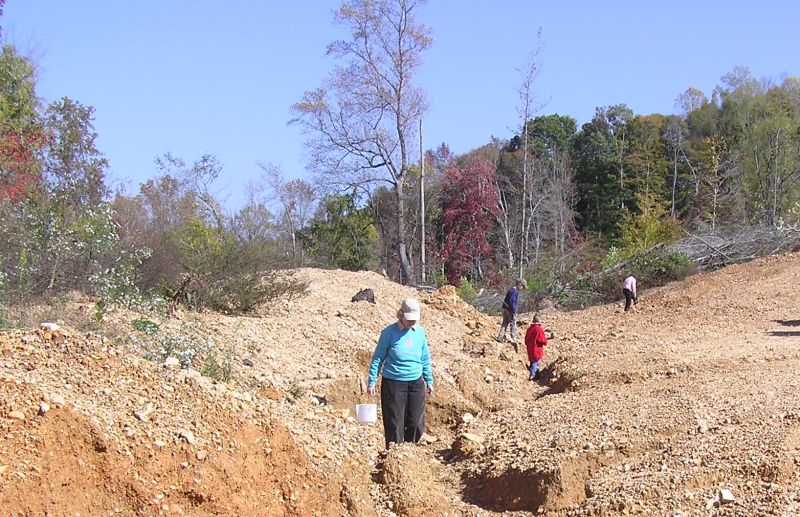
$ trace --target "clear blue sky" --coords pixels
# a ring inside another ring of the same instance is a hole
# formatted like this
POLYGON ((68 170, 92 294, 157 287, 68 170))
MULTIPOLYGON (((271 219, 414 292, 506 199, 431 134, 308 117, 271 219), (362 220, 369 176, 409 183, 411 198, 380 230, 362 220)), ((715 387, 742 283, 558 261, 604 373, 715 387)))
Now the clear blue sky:
MULTIPOLYGON (((346 35, 331 19, 335 0, 154 0, 133 2, 118 0, 7 0, 2 18, 3 38, 34 59, 39 68, 38 93, 46 103, 65 96, 96 108, 97 145, 110 161, 110 180, 136 193, 139 183, 155 175, 153 158, 168 151, 190 162, 207 152, 216 155, 225 167, 217 189, 231 209, 242 205, 244 184, 259 177, 258 161, 276 163, 288 177, 305 177, 303 138, 298 127, 288 125, 291 105, 320 83, 337 61, 324 55, 326 43, 346 35)), ((425 145, 429 148, 445 142, 458 154, 487 143, 491 137, 508 138, 518 123, 518 90, 528 54, 536 46, 536 31, 542 27, 541 72, 535 86, 539 100, 547 103, 539 114, 559 113, 574 116, 580 125, 590 120, 596 107, 626 102, 637 114, 673 113, 675 98, 690 85, 709 93, 735 65, 748 66, 756 77, 780 81, 784 75, 800 75, 800 0, 743 1, 674 0, 669 2, 579 0, 559 2, 528 0, 430 0, 418 14, 434 31, 434 43, 416 80, 427 91, 431 106, 425 120, 425 145)))

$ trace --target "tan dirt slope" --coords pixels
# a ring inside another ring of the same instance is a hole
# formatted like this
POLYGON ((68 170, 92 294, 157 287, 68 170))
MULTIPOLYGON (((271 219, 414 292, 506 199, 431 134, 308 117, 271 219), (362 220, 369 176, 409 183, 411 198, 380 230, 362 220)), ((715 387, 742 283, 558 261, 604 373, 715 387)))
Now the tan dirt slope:
POLYGON ((12 330, 0 334, 0 503, 3 515, 555 515, 793 515, 800 511, 800 394, 800 254, 767 258, 644 292, 633 313, 611 304, 577 312, 544 314, 545 326, 558 334, 547 347, 541 380, 527 382, 524 352, 492 340, 500 320, 483 316, 459 300, 452 288, 421 294, 369 272, 298 270, 311 288, 305 297, 264 308, 257 316, 241 318, 183 312, 168 320, 156 320, 162 333, 199 336, 233 364, 232 379, 225 384, 186 369, 145 360, 132 313, 117 312, 96 332, 85 332, 79 314, 90 311, 90 300, 72 300, 64 310, 60 330, 12 330), (360 424, 353 418, 353 404, 369 400, 363 392, 367 366, 379 331, 393 320, 401 299, 414 295, 423 299, 423 323, 431 341, 436 389, 428 404, 428 438, 424 444, 395 447, 385 454, 380 426, 360 424), (349 301, 356 292, 367 286, 375 291, 377 304, 349 301))

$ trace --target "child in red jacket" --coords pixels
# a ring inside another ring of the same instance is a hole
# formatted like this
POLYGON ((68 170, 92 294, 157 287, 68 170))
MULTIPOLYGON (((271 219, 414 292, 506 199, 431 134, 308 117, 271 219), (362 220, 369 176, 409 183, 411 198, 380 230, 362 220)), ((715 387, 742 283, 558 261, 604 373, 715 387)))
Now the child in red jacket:
MULTIPOLYGON (((547 343, 547 338, 541 324, 539 315, 538 313, 533 316, 533 320, 531 325, 526 332, 525 341, 530 366, 529 367, 530 375, 529 380, 533 380, 537 378, 541 360, 544 354, 544 347, 547 343)), ((551 331, 551 340, 554 336, 551 331)))

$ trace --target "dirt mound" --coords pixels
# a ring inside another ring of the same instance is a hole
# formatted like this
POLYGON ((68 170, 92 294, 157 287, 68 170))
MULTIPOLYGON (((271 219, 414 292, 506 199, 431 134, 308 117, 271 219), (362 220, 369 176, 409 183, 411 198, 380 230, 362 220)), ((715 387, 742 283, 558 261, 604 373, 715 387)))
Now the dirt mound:
POLYGON ((306 296, 267 307, 251 318, 179 312, 167 320, 145 315, 162 336, 202 344, 228 360, 231 378, 226 383, 201 374, 198 356, 183 369, 143 346, 142 315, 117 310, 94 332, 82 332, 92 308, 90 300, 72 299, 46 311, 65 320, 60 330, 22 330, 0 333, 0 508, 10 515, 70 514, 177 515, 611 515, 634 513, 661 515, 791 515, 800 509, 800 399, 797 376, 800 366, 800 255, 792 254, 755 261, 650 291, 644 285, 636 310, 625 314, 617 304, 568 313, 547 312, 544 324, 559 335, 547 346, 540 380, 528 382, 524 350, 493 341, 500 320, 482 315, 460 300, 451 287, 424 294, 373 273, 302 269, 296 274, 310 285, 306 296), (394 321, 401 299, 416 295, 423 303, 422 321, 431 343, 436 391, 428 401, 428 436, 421 446, 400 445, 384 453, 381 426, 358 424, 353 415, 354 404, 365 400, 366 370, 380 330, 394 321), (375 303, 350 300, 365 287, 374 290, 375 303))
POLYGON ((214 393, 190 382, 178 372, 121 354, 99 337, 78 334, 65 328, 55 332, 15 332, 2 335, 3 371, 0 382, 0 430, 5 438, 0 446, 0 475, 3 479, 0 504, 10 514, 96 515, 110 511, 124 515, 152 515, 164 513, 195 515, 313 515, 331 515, 341 511, 337 493, 327 478, 314 470, 286 428, 268 418, 252 419, 254 410, 223 400, 214 400, 214 393))

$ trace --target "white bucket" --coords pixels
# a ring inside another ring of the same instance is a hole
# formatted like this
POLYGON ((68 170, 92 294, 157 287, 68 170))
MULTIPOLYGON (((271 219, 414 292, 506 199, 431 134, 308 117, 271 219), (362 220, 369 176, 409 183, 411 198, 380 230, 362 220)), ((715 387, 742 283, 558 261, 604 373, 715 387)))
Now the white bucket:
POLYGON ((368 403, 366 404, 356 404, 356 417, 358 422, 365 423, 375 423, 377 420, 377 404, 373 403, 368 403))

